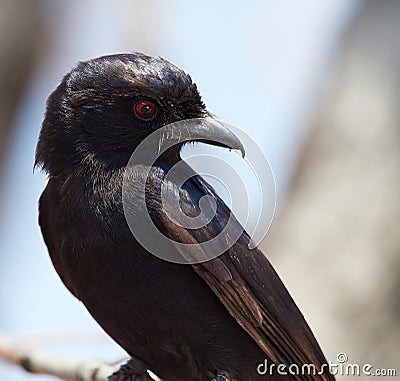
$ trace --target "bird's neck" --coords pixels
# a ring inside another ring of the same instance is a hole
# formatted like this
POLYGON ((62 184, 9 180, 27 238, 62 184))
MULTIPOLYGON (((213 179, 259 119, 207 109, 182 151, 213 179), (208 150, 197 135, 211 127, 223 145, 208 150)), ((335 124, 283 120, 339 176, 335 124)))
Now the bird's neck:
POLYGON ((164 171, 168 172, 168 170, 172 168, 175 164, 182 160, 180 153, 181 152, 182 144, 180 144, 172 147, 167 150, 160 155, 156 160, 153 165, 154 166, 162 168, 164 171))

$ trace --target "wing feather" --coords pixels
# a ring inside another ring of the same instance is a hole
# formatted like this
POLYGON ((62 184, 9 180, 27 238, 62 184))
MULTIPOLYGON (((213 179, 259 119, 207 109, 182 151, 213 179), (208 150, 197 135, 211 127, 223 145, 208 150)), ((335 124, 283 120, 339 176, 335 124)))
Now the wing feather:
MULTIPOLYGON (((248 245, 250 239, 245 231, 238 241, 220 256, 205 262, 191 265, 197 274, 204 280, 229 312, 273 362, 289 365, 296 364, 300 367, 304 364, 314 364, 319 371, 326 360, 316 340, 304 318, 270 263, 259 249, 249 250, 248 245)), ((186 229, 165 212, 165 206, 159 205, 153 210, 153 214, 163 226, 169 238, 174 241, 193 245, 174 245, 181 256, 186 259, 205 258, 202 246, 198 244, 209 240, 221 233, 229 218, 231 211, 218 196, 209 184, 193 172, 194 176, 179 190, 171 183, 163 189, 179 195, 181 208, 187 215, 198 215, 201 211, 198 205, 202 196, 211 195, 217 204, 216 214, 212 221, 199 229, 186 229)), ((335 380, 326 367, 323 375, 308 375, 294 376, 298 380, 335 380)), ((236 220, 233 228, 244 230, 236 220)), ((162 179, 158 178, 152 181, 153 185, 162 179)))

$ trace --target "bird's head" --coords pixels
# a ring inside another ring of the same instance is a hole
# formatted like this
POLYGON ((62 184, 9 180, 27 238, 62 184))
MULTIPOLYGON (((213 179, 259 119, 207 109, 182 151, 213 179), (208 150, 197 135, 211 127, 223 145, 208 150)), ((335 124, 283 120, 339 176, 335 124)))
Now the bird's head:
MULTIPOLYGON (((48 99, 46 112, 37 147, 35 164, 41 166, 51 175, 55 175, 65 170, 71 170, 95 163, 107 168, 119 168, 125 166, 134 150, 146 136, 166 125, 181 120, 210 117, 198 91, 190 76, 166 60, 137 53, 105 56, 79 63, 72 71, 65 76, 60 84, 48 99)), ((225 128, 214 127, 203 127, 201 131, 188 131, 190 140, 201 141, 236 149, 243 149, 237 138, 225 128), (215 142, 214 135, 218 135, 215 142)), ((174 148, 178 155, 181 147, 174 148)))

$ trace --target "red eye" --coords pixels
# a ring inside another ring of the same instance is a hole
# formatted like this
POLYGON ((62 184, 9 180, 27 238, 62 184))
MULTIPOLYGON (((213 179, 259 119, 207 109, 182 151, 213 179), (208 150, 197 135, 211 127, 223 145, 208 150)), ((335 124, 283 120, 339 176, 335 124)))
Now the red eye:
POLYGON ((150 119, 155 115, 157 110, 155 104, 151 102, 147 101, 141 101, 135 105, 135 115, 141 119, 145 119, 146 120, 150 119))

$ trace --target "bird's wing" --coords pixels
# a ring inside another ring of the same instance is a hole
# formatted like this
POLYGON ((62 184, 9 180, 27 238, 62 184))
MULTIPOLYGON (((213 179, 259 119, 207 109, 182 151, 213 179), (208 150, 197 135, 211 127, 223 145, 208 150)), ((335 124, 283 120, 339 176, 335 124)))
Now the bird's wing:
MULTIPOLYGON (((298 308, 270 263, 260 250, 248 248, 249 238, 246 232, 243 232, 237 242, 221 255, 208 261, 192 265, 197 274, 202 277, 230 313, 264 351, 269 358, 277 364, 298 364, 300 368, 304 364, 314 364, 319 371, 326 360, 314 336, 298 308)), ((174 241, 193 245, 187 246, 176 244, 176 249, 185 258, 204 258, 205 254, 200 243, 210 240, 222 231, 231 213, 229 209, 205 180, 196 174, 180 188, 170 183, 164 186, 163 206, 153 202, 161 197, 151 197, 152 202, 147 204, 151 214, 166 236, 174 241), (168 200, 179 196, 181 209, 186 214, 193 217, 200 213, 199 200, 203 195, 210 195, 216 202, 217 206, 215 217, 206 226, 196 229, 188 229, 183 227, 166 212, 168 200)), ((312 376, 304 375, 295 377, 299 380, 334 380, 325 364, 323 375, 312 376)), ((235 219, 231 230, 243 230, 239 222, 235 219)), ((154 184, 163 180, 153 177, 151 191, 160 188, 154 184)))

